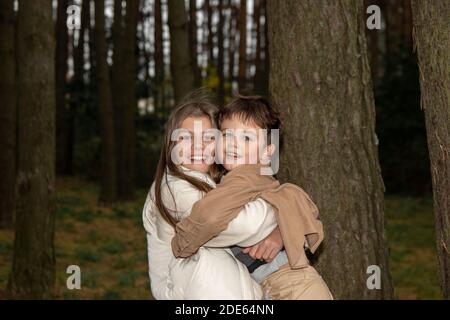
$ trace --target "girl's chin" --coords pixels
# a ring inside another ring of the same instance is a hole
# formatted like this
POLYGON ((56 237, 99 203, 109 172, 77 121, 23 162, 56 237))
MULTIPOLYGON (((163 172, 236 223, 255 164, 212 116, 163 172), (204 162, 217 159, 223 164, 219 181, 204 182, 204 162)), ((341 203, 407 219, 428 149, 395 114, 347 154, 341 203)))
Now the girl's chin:
POLYGON ((190 164, 184 164, 183 166, 189 169, 194 171, 198 171, 204 173, 208 173, 211 165, 208 164, 204 162, 197 164, 192 163, 190 164))

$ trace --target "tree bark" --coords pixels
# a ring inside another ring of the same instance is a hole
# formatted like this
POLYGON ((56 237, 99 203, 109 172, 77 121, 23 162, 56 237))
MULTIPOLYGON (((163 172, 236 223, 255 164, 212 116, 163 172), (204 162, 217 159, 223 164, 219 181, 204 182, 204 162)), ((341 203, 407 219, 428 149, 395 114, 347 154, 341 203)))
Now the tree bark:
POLYGON ((318 206, 324 226, 325 239, 319 250, 314 256, 313 262, 329 286, 332 293, 336 299, 384 299, 393 297, 393 289, 388 266, 388 249, 384 226, 384 186, 378 161, 377 138, 375 132, 375 110, 364 30, 363 3, 357 0, 324 1, 310 0, 272 0, 268 3, 270 64, 270 93, 274 103, 282 107, 281 111, 285 121, 285 148, 281 158, 280 177, 299 185, 307 191, 318 206), (370 290, 366 283, 370 275, 366 272, 371 264, 380 267, 381 288, 370 290))
POLYGON ((170 40, 171 64, 172 80, 174 92, 175 102, 178 103, 195 88, 194 83, 194 73, 191 66, 191 62, 189 46, 189 40, 186 11, 184 1, 172 0, 168 0, 170 40))
POLYGON ((67 59, 68 61, 68 43, 67 14, 68 0, 58 0, 56 30, 56 59, 55 63, 56 71, 56 173, 62 175, 70 173, 70 160, 68 159, 69 153, 68 149, 69 139, 68 125, 69 119, 68 108, 65 96, 66 90, 66 79, 68 68, 67 59))
POLYGON ((241 94, 245 94, 247 89, 247 51, 246 53, 247 45, 247 0, 241 0, 240 4, 239 17, 239 63, 238 78, 238 82, 239 90, 241 94))
POLYGON ((101 183, 100 202, 108 205, 112 203, 116 200, 117 191, 115 151, 114 124, 112 101, 112 97, 109 74, 109 68, 107 62, 107 48, 105 28, 105 7, 104 0, 97 0, 95 3, 95 31, 96 53, 100 111, 100 122, 102 147, 101 158, 102 170, 101 183))
POLYGON ((446 1, 421 1, 413 0, 412 4, 414 31, 414 43, 417 50, 420 72, 421 106, 424 111, 427 133, 428 146, 430 157, 434 204, 436 232, 436 238, 442 291, 445 299, 450 299, 450 72, 450 42, 449 29, 450 3, 446 1))
POLYGON ((0 114, 0 197, 0 229, 12 227, 15 210, 16 163, 16 133, 17 111, 16 80, 15 45, 15 27, 14 4, 13 0, 0 1, 0 95, 0 99, 2 107, 0 114))
POLYGON ((55 279, 54 230, 55 142, 55 32, 52 16, 52 2, 47 0, 19 1, 18 28, 18 94, 19 98, 18 103, 18 201, 13 260, 13 266, 8 285, 8 296, 17 299, 47 299, 52 297, 55 279))

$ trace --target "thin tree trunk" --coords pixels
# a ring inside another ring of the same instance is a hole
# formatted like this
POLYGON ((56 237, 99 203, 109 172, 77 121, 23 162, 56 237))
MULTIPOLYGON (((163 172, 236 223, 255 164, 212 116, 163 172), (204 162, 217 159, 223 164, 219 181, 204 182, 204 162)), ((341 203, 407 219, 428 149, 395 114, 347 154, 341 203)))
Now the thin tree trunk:
POLYGON ((70 172, 69 164, 70 162, 68 158, 69 154, 68 150, 70 141, 68 141, 68 123, 69 119, 67 111, 67 104, 65 96, 66 86, 66 77, 68 69, 68 32, 66 23, 67 19, 67 14, 68 0, 58 0, 56 30, 56 59, 55 63, 56 69, 56 173, 62 175, 71 173, 70 172))
POLYGON ((280 176, 284 179, 300 185, 310 194, 319 208, 325 231, 325 239, 313 261, 337 299, 376 299, 393 297, 393 289, 388 266, 388 249, 384 226, 384 187, 378 160, 377 139, 375 132, 375 110, 364 30, 363 3, 357 0, 326 1, 306 0, 269 0, 268 4, 270 61, 270 93, 274 103, 280 106, 285 122, 285 148, 281 157, 280 176), (381 289, 371 289, 367 286, 368 268, 373 265, 379 266, 380 274, 375 270, 374 278, 379 275, 381 289))
POLYGON ((84 56, 84 43, 85 45, 84 36, 89 29, 90 19, 90 6, 88 0, 83 0, 81 11, 81 24, 79 32, 79 37, 77 46, 73 48, 73 61, 74 65, 73 88, 71 94, 70 106, 67 112, 67 125, 65 137, 65 142, 61 144, 67 149, 61 152, 65 154, 66 163, 62 165, 61 173, 69 175, 73 174, 73 160, 74 156, 75 134, 76 129, 75 124, 76 120, 77 110, 82 101, 85 94, 86 86, 84 79, 85 71, 84 65, 85 61, 84 56))
POLYGON ((261 44, 263 29, 262 31, 261 21, 262 1, 258 0, 254 0, 254 4, 253 17, 256 41, 255 58, 254 62, 255 70, 253 85, 253 92, 257 94, 264 94, 263 89, 264 85, 263 81, 264 81, 263 77, 264 69, 262 63, 263 62, 261 58, 262 52, 262 44, 261 44))
POLYGON ((115 201, 117 195, 116 182, 115 139, 114 134, 114 122, 112 102, 112 97, 109 74, 109 68, 107 62, 107 48, 105 28, 105 7, 104 0, 95 0, 95 30, 96 52, 99 96, 100 112, 100 121, 102 148, 101 157, 102 170, 100 200, 101 203, 110 204, 115 201))
POLYGON ((16 133, 17 111, 16 80, 15 45, 15 31, 14 0, 1 0, 0 5, 0 99, 2 107, 0 114, 0 196, 0 228, 12 227, 15 210, 16 163, 16 133))
POLYGON ((228 38, 229 43, 228 48, 228 73, 229 89, 228 93, 231 97, 233 93, 233 85, 235 78, 234 72, 235 64, 236 37, 236 26, 237 16, 236 9, 233 5, 231 0, 229 0, 229 5, 230 15, 228 32, 229 40, 228 38))
POLYGON ((196 0, 190 0, 189 5, 189 40, 191 52, 191 58, 192 70, 194 70, 195 82, 195 87, 199 87, 201 83, 201 76, 197 58, 198 54, 198 45, 197 32, 198 28, 197 23, 197 9, 196 0))
POLYGON ((207 39, 208 65, 207 70, 209 75, 211 74, 211 70, 215 68, 214 49, 214 40, 213 25, 212 21, 213 13, 211 2, 211 0, 205 0, 204 4, 205 8, 205 12, 207 20, 207 26, 208 34, 207 39))
POLYGON ((188 94, 194 90, 194 73, 191 67, 191 62, 189 46, 189 38, 187 24, 187 16, 184 1, 172 0, 168 1, 170 39, 171 55, 171 65, 172 79, 174 91, 175 102, 178 103, 188 94))
POLYGON ((163 42, 162 11, 161 4, 161 0, 155 0, 154 6, 155 24, 155 39, 154 48, 155 70, 155 106, 156 110, 160 110, 164 105, 164 84, 163 84, 165 76, 164 73, 164 63, 163 42))
POLYGON ((47 0, 19 1, 18 28, 18 94, 19 98, 18 103, 19 112, 18 119, 18 201, 13 260, 13 266, 8 285, 8 296, 17 299, 44 299, 52 297, 55 279, 54 230, 55 151, 55 32, 52 16, 52 2, 47 0))
POLYGON ((238 81, 239 89, 240 93, 246 93, 247 87, 247 51, 246 53, 247 45, 247 0, 241 0, 240 4, 239 17, 239 60, 238 81))
POLYGON ((135 115, 137 108, 136 88, 137 60, 137 45, 136 41, 137 37, 137 29, 139 10, 139 1, 135 1, 127 2, 125 20, 124 47, 123 56, 124 54, 124 72, 122 76, 123 82, 123 89, 122 94, 124 99, 123 112, 123 147, 121 148, 125 153, 124 171, 121 170, 122 177, 119 177, 119 198, 126 200, 134 198, 135 180, 135 164, 136 142, 135 115))
POLYGON ((403 40, 405 45, 407 49, 411 50, 413 46, 412 31, 412 15, 411 0, 403 0, 403 23, 402 21, 403 29, 403 40))
POLYGON ((117 186, 118 198, 122 200, 129 200, 134 197, 135 181, 135 127, 136 93, 136 47, 137 27, 139 8, 139 1, 131 1, 127 2, 126 11, 125 16, 122 16, 122 5, 121 1, 115 1, 114 8, 113 43, 114 41, 114 63, 112 73, 113 99, 115 125, 117 172, 117 186))
POLYGON ((436 228, 436 238, 442 291, 445 299, 450 299, 450 72, 450 42, 449 29, 450 3, 446 1, 421 1, 413 0, 412 4, 414 29, 414 43, 417 50, 420 72, 421 100, 421 106, 425 114, 428 145, 430 156, 436 228))
POLYGON ((217 94, 219 104, 223 104, 225 100, 225 86, 224 63, 224 18, 223 1, 219 1, 218 6, 219 21, 218 28, 218 66, 217 64, 219 82, 217 94))

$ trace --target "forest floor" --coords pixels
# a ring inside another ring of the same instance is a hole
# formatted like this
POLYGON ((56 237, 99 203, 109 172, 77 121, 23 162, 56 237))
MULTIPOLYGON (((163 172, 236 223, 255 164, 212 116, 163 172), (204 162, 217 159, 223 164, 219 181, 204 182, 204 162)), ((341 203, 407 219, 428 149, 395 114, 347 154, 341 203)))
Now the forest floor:
MULTIPOLYGON (((97 205, 98 189, 96 185, 77 178, 57 178, 57 203, 55 243, 56 249, 56 295, 58 299, 152 299, 149 284, 145 231, 142 226, 141 214, 147 190, 139 190, 135 201, 118 205, 111 209, 102 208, 97 205), (81 290, 68 290, 66 286, 67 275, 66 270, 69 265, 78 265, 81 269, 81 290)), ((394 282, 397 299, 442 299, 438 282, 432 203, 430 198, 414 198, 394 196, 386 196, 386 202, 388 238, 390 243, 390 267, 394 282)), ((0 230, 0 299, 4 297, 7 279, 11 266, 13 242, 13 231, 0 230)))

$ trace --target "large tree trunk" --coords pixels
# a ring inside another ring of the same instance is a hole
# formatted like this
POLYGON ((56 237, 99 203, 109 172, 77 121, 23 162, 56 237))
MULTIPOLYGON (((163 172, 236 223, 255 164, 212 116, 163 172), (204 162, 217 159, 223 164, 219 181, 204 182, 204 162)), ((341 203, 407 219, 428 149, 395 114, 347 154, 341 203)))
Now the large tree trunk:
POLYGON ((99 100, 100 108, 100 121, 102 148, 101 157, 102 170, 100 200, 101 203, 110 204, 116 199, 117 191, 115 151, 114 124, 112 101, 112 97, 109 74, 109 68, 107 62, 107 48, 105 28, 105 9, 104 0, 97 0, 95 3, 95 31, 97 71, 98 77, 99 100))
POLYGON ((58 0, 56 30, 56 58, 55 56, 56 78, 56 170, 57 174, 69 174, 71 170, 70 160, 68 159, 70 146, 66 145, 70 143, 68 135, 69 135, 68 129, 69 115, 65 96, 66 86, 66 79, 68 68, 67 59, 68 61, 68 41, 67 18, 67 14, 68 0, 58 0))
POLYGON ((52 297, 55 277, 54 232, 55 148, 55 32, 52 16, 52 2, 47 0, 19 1, 18 28, 18 95, 18 104, 19 111, 18 120, 18 201, 12 272, 9 279, 8 290, 10 297, 18 299, 39 299, 52 297))
POLYGON ((164 71, 164 64, 163 41, 163 32, 162 13, 161 0, 155 0, 154 6, 155 24, 154 32, 155 32, 154 39, 155 37, 154 48, 155 70, 155 109, 157 110, 161 109, 164 105, 164 80, 165 76, 164 71))
POLYGON ((285 147, 281 159, 280 176, 303 187, 312 197, 320 211, 325 231, 325 239, 320 251, 314 256, 314 265, 319 269, 336 299, 368 299, 393 298, 393 289, 388 266, 388 250, 384 226, 384 188, 378 160, 377 139, 375 132, 375 108, 364 32, 363 3, 357 0, 324 1, 310 0, 269 0, 268 4, 270 63, 270 93, 273 100, 280 108, 285 121, 285 147), (381 268, 381 288, 370 290, 366 284, 369 276, 366 271, 371 264, 381 268))
POLYGON ((2 107, 0 114, 0 197, 0 228, 12 227, 15 208, 16 163, 16 123, 17 119, 16 78, 15 47, 15 29, 14 4, 14 0, 2 0, 0 3, 0 99, 2 107))
POLYGON ((245 94, 247 89, 247 28, 247 0, 241 0, 239 14, 239 61, 238 80, 238 84, 240 93, 245 94))
POLYGON ((425 114, 428 144, 430 156, 436 227, 436 238, 440 271, 441 285, 444 297, 450 300, 450 72, 450 40, 449 31, 450 3, 446 1, 422 1, 413 0, 414 43, 417 50, 420 70, 421 106, 425 114))
POLYGON ((168 2, 170 38, 171 65, 172 79, 174 92, 175 102, 178 103, 195 88, 194 83, 194 73, 191 67, 191 62, 189 44, 189 38, 187 24, 187 16, 184 1, 170 0, 168 2))

